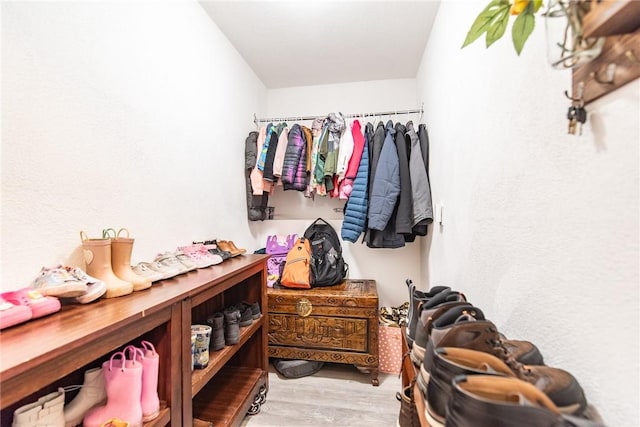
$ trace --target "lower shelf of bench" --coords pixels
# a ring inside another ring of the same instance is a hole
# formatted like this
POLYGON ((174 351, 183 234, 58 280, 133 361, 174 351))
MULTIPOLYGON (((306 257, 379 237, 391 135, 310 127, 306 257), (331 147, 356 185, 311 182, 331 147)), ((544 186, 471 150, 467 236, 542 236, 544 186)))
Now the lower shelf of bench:
POLYGON ((267 372, 261 369, 243 367, 225 366, 193 399, 193 425, 236 426, 240 425, 244 417, 254 403, 254 398, 260 391, 261 387, 266 386, 267 372))

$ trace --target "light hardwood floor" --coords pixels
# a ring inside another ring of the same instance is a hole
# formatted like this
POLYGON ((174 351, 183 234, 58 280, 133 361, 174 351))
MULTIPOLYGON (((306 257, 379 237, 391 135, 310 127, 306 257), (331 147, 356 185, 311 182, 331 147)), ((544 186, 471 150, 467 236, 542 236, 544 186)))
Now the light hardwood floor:
POLYGON ((371 385, 370 376, 359 371, 351 365, 325 363, 322 369, 314 375, 296 379, 288 379, 280 376, 270 364, 269 381, 269 389, 265 403, 258 414, 245 417, 240 427, 284 427, 330 426, 341 427, 353 426, 370 427, 396 427, 400 404, 394 395, 401 389, 401 381, 397 375, 380 373, 379 378, 380 384, 377 388, 371 385))

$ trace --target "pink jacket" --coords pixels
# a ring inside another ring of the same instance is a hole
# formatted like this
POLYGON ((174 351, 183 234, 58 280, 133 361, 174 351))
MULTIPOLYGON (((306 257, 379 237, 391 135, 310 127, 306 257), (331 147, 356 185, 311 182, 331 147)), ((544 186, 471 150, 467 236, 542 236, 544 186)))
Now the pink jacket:
POLYGON ((361 130, 361 126, 358 120, 354 120, 352 127, 352 133, 354 144, 352 154, 348 164, 344 179, 342 181, 340 187, 340 193, 339 198, 344 200, 348 199, 352 191, 353 183, 355 179, 364 148, 364 137, 361 130))

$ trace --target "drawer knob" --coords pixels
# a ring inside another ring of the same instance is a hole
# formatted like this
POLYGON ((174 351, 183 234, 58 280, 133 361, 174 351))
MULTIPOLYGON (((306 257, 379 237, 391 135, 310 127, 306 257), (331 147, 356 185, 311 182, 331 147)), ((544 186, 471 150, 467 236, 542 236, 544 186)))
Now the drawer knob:
POLYGON ((311 302, 307 299, 305 298, 301 298, 296 304, 296 310, 299 316, 304 317, 306 317, 310 315, 312 311, 312 306, 311 302))

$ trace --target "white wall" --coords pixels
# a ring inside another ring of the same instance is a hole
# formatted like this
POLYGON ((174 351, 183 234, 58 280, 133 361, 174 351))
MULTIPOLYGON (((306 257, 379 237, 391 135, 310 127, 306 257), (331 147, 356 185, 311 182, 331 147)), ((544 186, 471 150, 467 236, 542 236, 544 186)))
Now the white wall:
POLYGON ((464 49, 459 49, 471 23, 486 1, 442 3, 417 77, 431 139, 431 175, 434 200, 445 204, 444 226, 434 233, 430 246, 425 244, 423 258, 429 260, 430 285, 446 283, 464 292, 507 336, 532 340, 542 350, 547 364, 572 371, 609 426, 640 426, 638 411, 639 390, 639 200, 640 82, 636 81, 587 106, 589 117, 582 136, 568 136, 566 114, 569 103, 562 93, 572 85, 570 71, 554 71, 546 64, 543 20, 538 18, 536 29, 520 57, 515 54, 509 33, 487 51, 482 40, 464 49))
POLYGON ((2 2, 2 290, 26 287, 42 267, 62 262, 81 266, 79 230, 86 230, 90 237, 98 237, 104 227, 127 227, 135 239, 133 262, 152 259, 158 251, 173 250, 179 245, 209 238, 232 239, 239 246, 256 248, 244 215, 244 141, 255 112, 265 111, 266 89, 197 2, 2 2))
MULTIPOLYGON (((344 84, 309 86, 268 90, 266 117, 310 116, 325 115, 333 111, 340 111, 345 114, 389 111, 415 109, 420 106, 415 79, 398 79, 394 80, 370 81, 344 84)), ((398 249, 370 249, 364 244, 359 243, 342 242, 344 257, 349 266, 349 277, 375 279, 378 287, 380 306, 397 306, 408 299, 408 292, 405 283, 406 278, 418 280, 420 273, 420 248, 419 241, 424 238, 418 238, 415 242, 398 249)), ((316 197, 315 202, 305 198, 302 193, 291 191, 284 192, 278 187, 275 194, 269 200, 269 204, 275 206, 276 217, 274 221, 257 222, 251 225, 255 235, 266 240, 266 235, 297 233, 302 234, 308 225, 318 217, 322 217, 330 222, 340 235, 343 215, 331 209, 344 207, 344 201, 316 197)), ((410 119, 417 123, 420 115, 399 115, 391 118, 405 123, 410 119)), ((311 122, 303 122, 309 127, 311 122)), ((362 126, 367 123, 361 120, 362 126)), ((382 117, 386 121, 390 117, 382 117)))

